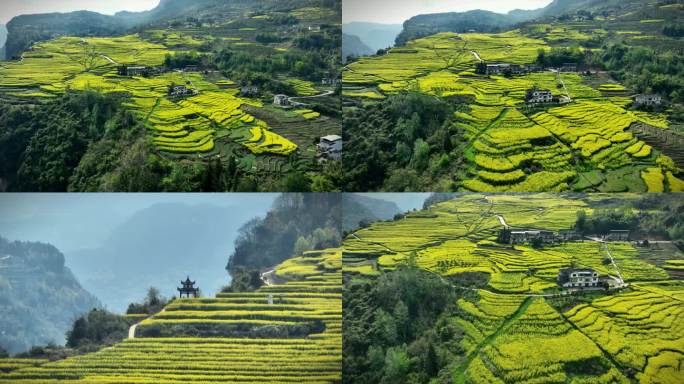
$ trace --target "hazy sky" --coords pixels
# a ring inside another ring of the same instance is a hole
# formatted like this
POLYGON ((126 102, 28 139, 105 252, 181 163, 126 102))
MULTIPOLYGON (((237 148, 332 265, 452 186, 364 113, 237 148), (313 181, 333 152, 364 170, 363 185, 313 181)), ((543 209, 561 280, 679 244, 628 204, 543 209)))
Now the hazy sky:
POLYGON ((456 12, 480 9, 503 13, 516 9, 535 9, 543 7, 549 4, 552 0, 343 0, 343 22, 362 21, 395 24, 399 24, 413 16, 420 14, 447 12, 456 12))
POLYGON ((209 193, 193 194, 177 194, 173 193, 161 194, 135 194, 131 193, 113 194, 79 194, 75 193, 63 194, 54 194, 9 193, 0 195, 0 235, 11 240, 50 242, 64 252, 97 246, 110 235, 111 231, 139 211, 158 203, 181 203, 190 205, 209 204, 225 207, 238 206, 253 206, 264 214, 270 207, 277 194, 262 193, 254 194, 213 194, 209 193))
POLYGON ((432 193, 358 193, 361 195, 393 202, 403 211, 408 211, 414 209, 418 209, 422 208, 424 202, 432 193))
POLYGON ((159 4, 159 0, 0 0, 0 24, 4 24, 17 15, 28 14, 56 12, 66 12, 80 10, 88 10, 106 14, 113 14, 119 11, 140 11, 149 10, 159 4))

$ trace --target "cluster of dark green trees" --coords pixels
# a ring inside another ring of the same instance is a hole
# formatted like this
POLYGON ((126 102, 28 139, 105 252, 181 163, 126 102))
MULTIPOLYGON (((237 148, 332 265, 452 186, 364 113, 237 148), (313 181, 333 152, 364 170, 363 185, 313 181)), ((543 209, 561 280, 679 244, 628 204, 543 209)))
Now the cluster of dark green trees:
POLYGON ((581 65, 585 63, 586 53, 578 46, 571 46, 569 47, 563 47, 553 48, 548 51, 544 49, 539 49, 536 63, 545 67, 560 67, 567 63, 571 63, 581 65))
POLYGON ((599 61, 613 76, 629 87, 639 92, 653 92, 661 95, 670 101, 678 103, 684 102, 684 56, 681 51, 667 50, 657 50, 653 48, 638 46, 629 46, 622 44, 614 44, 604 48, 594 59, 599 61))
POLYGON ((629 230, 634 233, 648 237, 660 238, 674 241, 679 248, 684 250, 684 202, 678 194, 645 194, 643 197, 616 207, 597 208, 591 215, 587 215, 585 211, 578 211, 575 229, 582 234, 594 234, 603 235, 614 229, 623 230, 629 230), (634 208, 640 210, 635 213, 634 208))
POLYGON ((409 263, 392 272, 384 273, 372 281, 347 281, 343 295, 343 327, 345 334, 343 340, 343 382, 359 384, 382 383, 428 384, 436 379, 440 382, 451 382, 452 366, 462 360, 463 351, 459 344, 464 333, 451 320, 458 310, 456 303, 462 293, 436 275, 413 266, 409 263))
POLYGON ((367 191, 380 190, 403 191, 426 190, 449 190, 453 189, 451 176, 465 170, 462 168, 464 144, 462 132, 454 122, 454 111, 467 107, 466 101, 455 98, 438 98, 417 92, 408 92, 389 97, 380 103, 346 110, 343 128, 345 147, 343 166, 345 170, 343 183, 347 191, 367 191))
MULTIPOLYGON (((28 351, 19 353, 15 356, 22 358, 47 358, 52 360, 61 359, 78 354, 92 352, 119 342, 128 337, 129 328, 138 320, 110 312, 104 309, 94 308, 85 314, 77 318, 73 323, 70 330, 66 332, 66 346, 61 346, 51 343, 31 347, 28 351)), ((160 311, 170 301, 161 296, 157 288, 150 287, 144 300, 139 303, 131 303, 126 314, 146 314, 151 315, 160 311)), ((0 358, 9 356, 4 349, 0 348, 0 358)))
POLYGON ((233 286, 224 289, 228 291, 251 290, 258 288, 261 284, 258 273, 260 269, 274 266, 294 255, 300 255, 303 251, 336 247, 341 243, 341 198, 338 194, 316 193, 292 193, 280 195, 274 203, 273 207, 264 218, 254 218, 241 227, 238 237, 235 242, 235 248, 226 268, 234 281, 233 286))
POLYGON ((654 48, 643 46, 631 46, 621 43, 609 43, 603 45, 600 49, 592 51, 584 50, 578 46, 553 48, 549 51, 539 50, 537 59, 537 63, 544 66, 557 67, 565 63, 573 63, 581 66, 586 65, 596 68, 602 68, 610 72, 612 76, 634 90, 640 93, 654 93, 662 95, 671 102, 681 103, 684 99, 684 58, 681 51, 654 48))
MULTIPOLYGON (((229 75, 231 79, 240 83, 257 85, 275 93, 286 93, 293 94, 294 90, 290 85, 278 79, 275 74, 289 74, 313 81, 319 82, 321 78, 328 77, 339 72, 338 61, 330 59, 338 56, 341 43, 341 35, 338 28, 323 26, 320 33, 303 35, 294 39, 293 44, 297 49, 284 52, 274 51, 266 54, 228 47, 220 48, 212 54, 212 64, 229 75)), ((283 39, 278 35, 265 33, 261 33, 256 37, 260 42, 266 44, 279 42, 283 39)))
POLYGON ((127 95, 115 94, 104 95, 94 92, 66 94, 42 105, 0 105, 0 190, 53 192, 74 191, 126 191, 130 192, 181 191, 244 191, 267 190, 308 191, 318 188, 329 190, 334 188, 336 182, 330 180, 340 171, 330 170, 332 176, 310 177, 300 172, 289 174, 281 180, 261 180, 258 175, 247 175, 237 167, 237 156, 231 155, 221 161, 215 159, 208 161, 181 161, 164 158, 156 153, 143 123, 121 105, 127 95))

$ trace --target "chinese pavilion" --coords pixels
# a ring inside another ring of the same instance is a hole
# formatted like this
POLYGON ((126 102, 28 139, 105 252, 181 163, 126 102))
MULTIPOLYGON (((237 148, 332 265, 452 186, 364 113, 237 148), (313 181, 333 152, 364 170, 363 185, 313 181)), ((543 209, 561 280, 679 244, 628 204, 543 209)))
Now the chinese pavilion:
POLYGON ((189 276, 188 276, 185 281, 181 281, 182 287, 176 288, 179 292, 179 297, 182 298, 184 294, 187 298, 191 297, 191 294, 194 298, 198 297, 199 291, 199 287, 194 287, 195 281, 190 281, 189 276))

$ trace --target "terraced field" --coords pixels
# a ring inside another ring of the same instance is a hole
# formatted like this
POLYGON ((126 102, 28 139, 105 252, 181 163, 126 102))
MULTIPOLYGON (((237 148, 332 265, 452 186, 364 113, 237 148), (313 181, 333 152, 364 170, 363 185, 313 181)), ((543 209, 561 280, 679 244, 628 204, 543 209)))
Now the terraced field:
POLYGON ((584 75, 550 71, 529 73, 508 78, 501 75, 481 75, 474 73, 478 61, 530 64, 535 62, 538 48, 549 49, 549 37, 554 31, 540 33, 538 38, 529 37, 516 30, 499 34, 466 34, 442 33, 408 42, 406 46, 393 48, 385 55, 361 58, 345 67, 343 96, 347 99, 360 99, 373 102, 402 91, 416 91, 440 97, 459 96, 470 100, 468 110, 456 113, 457 126, 463 131, 467 144, 463 155, 469 164, 466 177, 457 181, 459 190, 479 192, 585 191, 604 192, 639 192, 682 191, 682 170, 668 157, 635 136, 629 129, 637 123, 668 130, 668 122, 662 114, 633 111, 629 109, 631 92, 618 83, 592 85, 584 75), (531 107, 525 105, 525 92, 534 87, 550 90, 554 96, 569 98, 570 103, 531 107))
MULTIPOLYGON (((639 249, 627 242, 574 241, 549 244, 539 249, 524 245, 503 245, 496 242, 497 232, 505 224, 513 228, 533 228, 557 231, 572 228, 578 209, 591 214, 593 207, 609 198, 613 195, 594 194, 585 199, 578 196, 538 194, 524 195, 491 195, 467 194, 434 205, 426 210, 407 213, 404 218, 386 222, 377 222, 348 236, 343 243, 343 269, 348 279, 368 279, 408 262, 442 277, 444 281, 468 294, 458 300, 456 314, 451 320, 464 334, 460 342, 464 357, 451 372, 455 383, 631 383, 678 383, 682 374, 682 361, 684 357, 684 285, 675 271, 684 257, 680 251, 668 247, 665 262, 658 251, 639 249), (591 293, 581 304, 567 307, 568 297, 558 289, 557 280, 560 269, 572 266, 592 268, 602 276, 622 276, 629 287, 611 295, 602 290, 591 293), (486 287, 476 288, 466 285, 462 273, 484 272, 487 277, 486 287), (616 266, 605 261, 611 255, 616 266), (593 367, 591 376, 586 373, 586 367, 593 367)), ((634 199, 636 195, 625 195, 624 199, 634 199)))
MULTIPOLYGON (((136 34, 114 37, 62 37, 33 44, 22 56, 21 60, 0 62, 0 101, 13 104, 40 104, 66 92, 87 90, 125 95, 125 105, 145 124, 150 142, 160 156, 171 160, 200 162, 210 159, 235 160, 240 175, 234 184, 244 180, 263 189, 278 189, 286 176, 295 172, 312 176, 323 168, 314 160, 316 156, 314 140, 326 135, 341 134, 341 122, 336 113, 321 114, 316 106, 338 105, 338 98, 332 95, 335 86, 321 82, 323 77, 335 77, 337 72, 333 70, 336 55, 316 61, 307 72, 292 69, 299 58, 314 55, 299 46, 299 39, 333 36, 338 31, 340 16, 339 3, 310 6, 305 2, 263 9, 252 4, 220 4, 215 15, 202 15, 202 22, 174 23, 166 19, 152 26, 135 29, 136 34), (283 92, 303 103, 296 108, 278 108, 287 118, 287 125, 280 125, 278 119, 270 119, 274 94, 283 92), (234 64, 216 60, 220 53, 239 55, 259 61, 260 69, 244 70, 242 63, 234 64), (149 67, 155 69, 144 76, 120 76, 118 69, 123 65, 149 67), (171 59, 173 67, 183 68, 187 63, 196 64, 199 56, 207 56, 199 67, 189 66, 183 69, 168 70, 166 56, 186 55, 181 59, 171 59), (179 96, 169 95, 170 86, 185 86, 190 92, 179 96), (260 35, 279 36, 271 41, 260 39, 260 35), (286 24, 277 21, 289 14, 292 19, 286 24), (240 92, 248 85, 249 92, 240 92)), ((329 53, 320 51, 323 58, 329 53)))
POLYGON ((166 46, 142 40, 137 34, 118 38, 91 38, 85 39, 65 37, 35 45, 30 52, 25 53, 22 62, 9 62, 0 67, 0 93, 28 102, 38 97, 52 97, 56 94, 71 90, 81 91, 92 90, 104 93, 116 92, 131 95, 127 106, 146 122, 157 148, 161 151, 173 154, 217 153, 215 140, 222 137, 229 137, 256 154, 266 153, 288 155, 298 149, 294 143, 270 131, 267 124, 246 113, 240 108, 244 105, 261 106, 259 101, 237 97, 237 89, 221 89, 219 84, 208 81, 199 73, 171 72, 152 77, 122 77, 117 74, 117 65, 137 65, 158 66, 162 64, 165 55, 171 52, 166 46), (184 99, 175 99, 168 96, 167 89, 173 85, 186 85, 200 94, 184 99), (98 54, 88 66, 80 64, 84 57, 83 49, 91 49, 98 54))
POLYGON ((279 284, 268 285, 252 293, 219 293, 216 298, 176 299, 161 312, 141 322, 136 330, 136 337, 97 352, 54 362, 10 359, 0 361, 0 371, 8 369, 10 373, 0 374, 0 383, 215 383, 332 383, 341 381, 341 320, 341 259, 339 250, 311 251, 303 256, 291 259, 276 268, 279 284))

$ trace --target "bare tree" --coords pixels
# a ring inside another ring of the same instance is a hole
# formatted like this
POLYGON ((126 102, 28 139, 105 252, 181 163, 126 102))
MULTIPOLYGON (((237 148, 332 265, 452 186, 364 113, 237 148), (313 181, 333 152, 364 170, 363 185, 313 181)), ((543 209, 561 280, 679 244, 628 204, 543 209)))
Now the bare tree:
POLYGON ((96 48, 85 41, 82 41, 80 44, 83 49, 82 53, 76 55, 72 55, 68 56, 71 60, 77 62, 85 69, 83 70, 87 72, 94 68, 96 62, 100 55, 96 50, 96 48))

